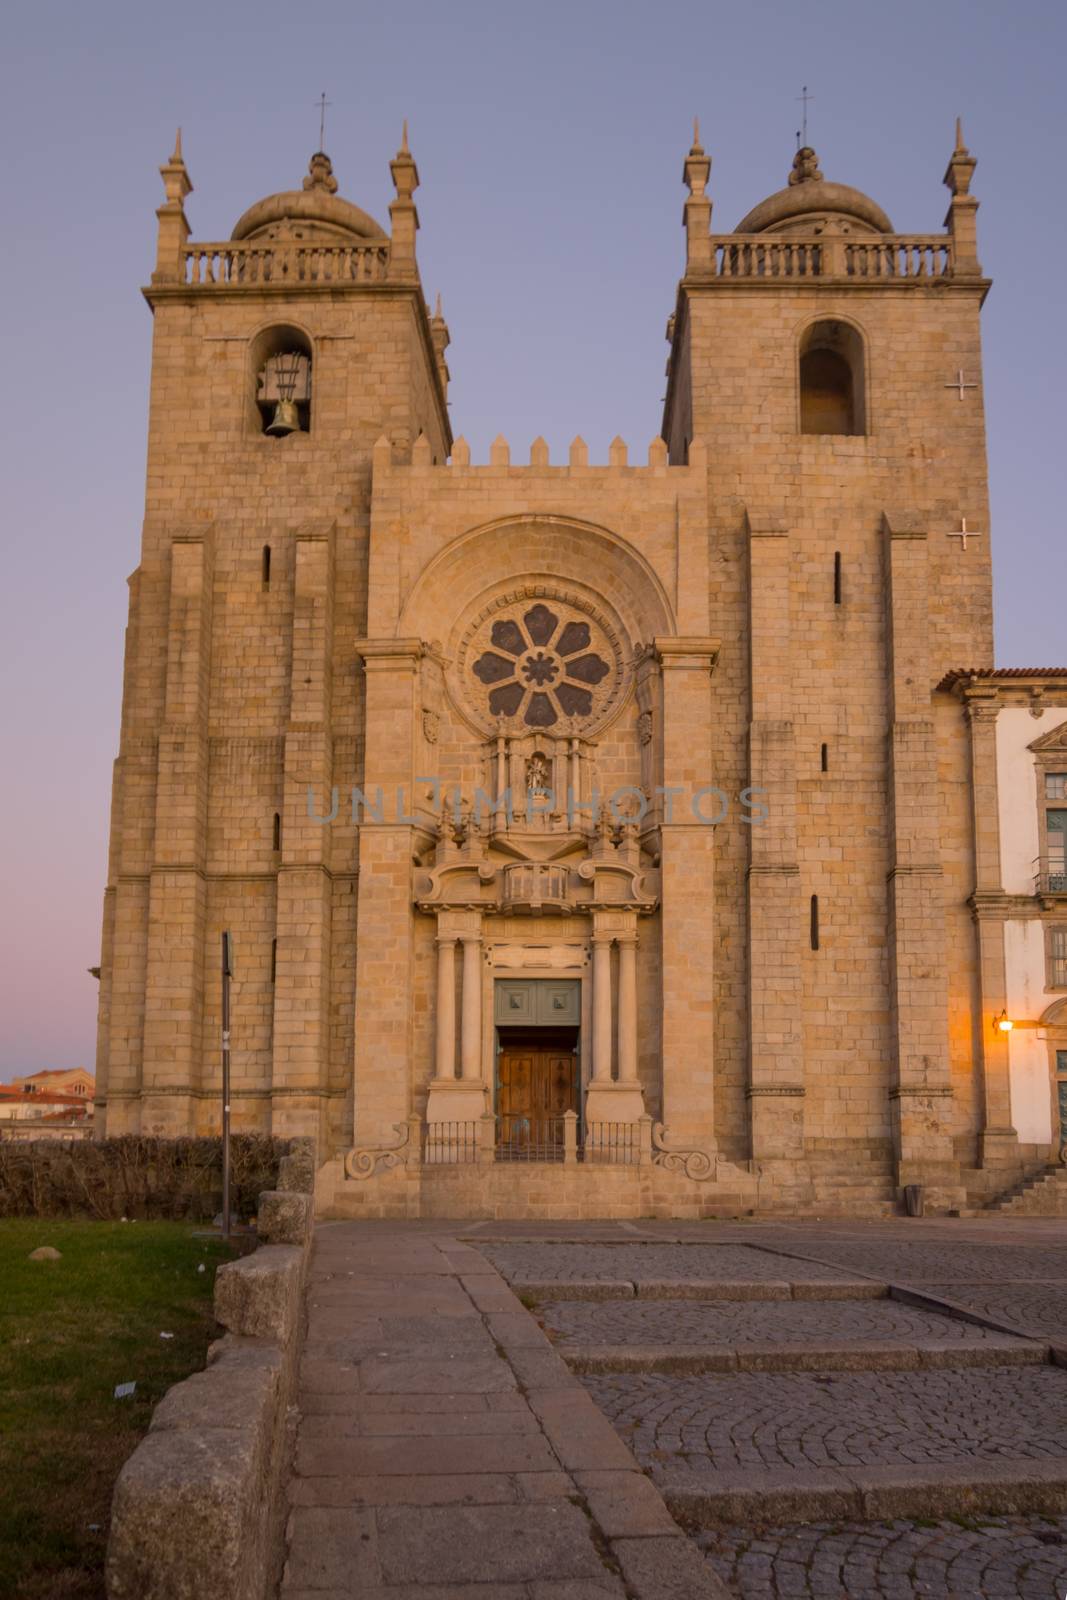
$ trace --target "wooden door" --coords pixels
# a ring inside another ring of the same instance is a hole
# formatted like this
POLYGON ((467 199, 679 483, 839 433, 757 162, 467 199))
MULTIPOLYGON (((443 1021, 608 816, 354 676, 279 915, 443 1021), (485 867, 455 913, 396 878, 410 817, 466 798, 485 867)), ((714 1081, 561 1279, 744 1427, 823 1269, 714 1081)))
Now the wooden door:
POLYGON ((543 1047, 535 1045, 506 1045, 499 1055, 498 1114, 500 1119, 499 1140, 501 1148, 515 1155, 526 1152, 532 1160, 542 1151, 544 1159, 553 1159, 563 1146, 563 1117, 566 1112, 578 1110, 577 1051, 556 1046, 543 1047))

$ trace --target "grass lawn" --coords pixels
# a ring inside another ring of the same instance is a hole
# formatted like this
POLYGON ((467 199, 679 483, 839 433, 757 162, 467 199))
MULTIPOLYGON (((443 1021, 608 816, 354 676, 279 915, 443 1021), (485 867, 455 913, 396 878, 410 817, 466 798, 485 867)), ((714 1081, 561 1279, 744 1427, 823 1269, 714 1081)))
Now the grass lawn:
POLYGON ((121 1467, 147 1428, 153 1407, 169 1386, 204 1365, 206 1348, 218 1331, 212 1317, 211 1297, 216 1266, 232 1254, 219 1240, 197 1237, 191 1224, 163 1222, 56 1222, 0 1219, 0 1595, 5 1600, 103 1600, 103 1569, 113 1485, 121 1467), (52 1245, 62 1253, 59 1261, 30 1262, 29 1253, 40 1245, 52 1245), (113 1399, 115 1385, 135 1379, 138 1386, 133 1399, 113 1399))

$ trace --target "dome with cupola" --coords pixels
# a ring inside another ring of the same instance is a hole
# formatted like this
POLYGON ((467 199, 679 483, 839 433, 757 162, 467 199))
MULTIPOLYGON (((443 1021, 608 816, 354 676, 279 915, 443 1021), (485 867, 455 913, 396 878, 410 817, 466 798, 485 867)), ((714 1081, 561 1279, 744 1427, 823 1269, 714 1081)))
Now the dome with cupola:
POLYGON ((233 230, 232 239, 255 241, 294 239, 340 244, 386 240, 386 233, 369 214, 337 194, 338 185, 329 156, 317 151, 311 158, 302 189, 276 193, 261 200, 245 211, 233 230))
POLYGON ((842 233, 887 234, 894 232, 890 219, 876 202, 856 188, 824 180, 814 148, 804 146, 796 151, 787 186, 766 198, 746 215, 738 225, 736 232, 746 234, 766 232, 783 233, 819 233, 829 226, 842 233))

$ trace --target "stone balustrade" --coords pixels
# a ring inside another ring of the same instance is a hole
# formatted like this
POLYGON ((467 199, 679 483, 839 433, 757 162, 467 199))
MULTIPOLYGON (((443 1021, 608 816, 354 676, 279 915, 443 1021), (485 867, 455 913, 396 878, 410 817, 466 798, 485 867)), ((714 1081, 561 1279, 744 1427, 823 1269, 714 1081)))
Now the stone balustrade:
POLYGON ((503 905, 507 909, 523 906, 532 910, 567 909, 568 867, 552 864, 522 862, 505 867, 503 871, 503 905))
POLYGON ((760 233, 711 236, 712 275, 725 279, 835 278, 865 278, 883 282, 945 279, 953 277, 952 241, 948 235, 887 235, 862 237, 829 233, 805 236, 760 233))
POLYGON ((236 242, 189 243, 182 252, 182 282, 188 287, 253 287, 321 283, 342 284, 384 281, 388 275, 390 250, 387 242, 350 245, 236 242))

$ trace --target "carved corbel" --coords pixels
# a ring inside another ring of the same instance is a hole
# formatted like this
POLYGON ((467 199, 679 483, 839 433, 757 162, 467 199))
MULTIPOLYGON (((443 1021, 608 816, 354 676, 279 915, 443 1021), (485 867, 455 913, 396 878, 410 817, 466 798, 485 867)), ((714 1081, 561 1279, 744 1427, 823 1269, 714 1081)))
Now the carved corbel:
POLYGON ((694 1182, 704 1182, 716 1179, 718 1158, 716 1153, 697 1148, 686 1149, 673 1147, 668 1143, 669 1131, 663 1123, 654 1123, 652 1130, 652 1162, 667 1171, 678 1171, 694 1182))
POLYGON ((363 1180, 407 1164, 411 1153, 411 1126, 408 1121, 392 1125, 399 1138, 394 1144, 375 1147, 357 1147, 347 1153, 344 1159, 344 1170, 347 1178, 363 1180))

